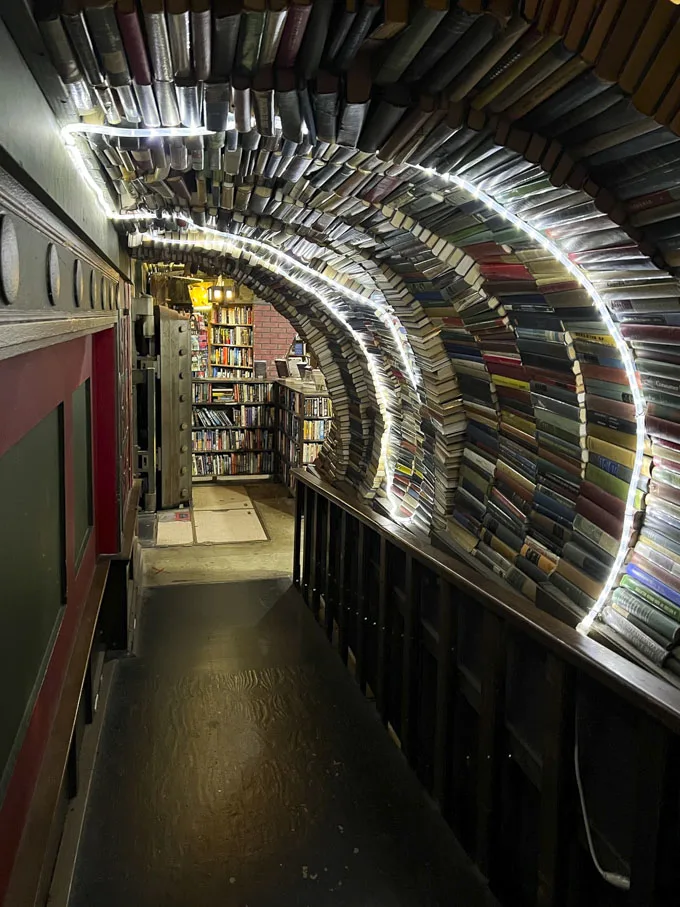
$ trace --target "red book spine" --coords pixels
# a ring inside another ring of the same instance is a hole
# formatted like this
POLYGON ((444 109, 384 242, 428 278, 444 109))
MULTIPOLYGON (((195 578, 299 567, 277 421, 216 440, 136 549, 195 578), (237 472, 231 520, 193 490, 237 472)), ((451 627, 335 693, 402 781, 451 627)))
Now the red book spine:
POLYGON ((576 392, 576 383, 569 380, 568 376, 562 372, 555 372, 531 366, 527 366, 525 370, 529 380, 553 385, 576 392))
POLYGON ((628 379, 626 373, 623 369, 619 369, 589 364, 581 364, 581 373, 583 377, 628 386, 628 379))
POLYGON ((576 502, 576 512, 580 514, 614 538, 619 539, 623 530, 622 522, 606 511, 589 499, 584 497, 579 497, 576 502))
POLYGON ((657 325, 648 325, 624 324, 620 327, 621 334, 627 339, 653 342, 663 344, 676 344, 680 342, 680 327, 657 325))
POLYGON ((304 6, 294 5, 289 8, 276 59, 276 67, 283 69, 290 69, 294 67, 296 58, 300 48, 311 12, 311 2, 304 6))
POLYGON ((625 514, 625 502, 607 492, 593 483, 585 480, 581 485, 580 490, 580 495, 587 498, 613 516, 618 520, 622 522, 625 514))
POLYGON ((646 420, 646 425, 647 433, 656 440, 657 437, 680 445, 680 426, 676 423, 653 416, 648 416, 646 420))
POLYGON ((522 366, 518 365, 516 360, 498 355, 483 355, 483 360, 491 373, 513 378, 520 380, 527 381, 526 372, 522 366))

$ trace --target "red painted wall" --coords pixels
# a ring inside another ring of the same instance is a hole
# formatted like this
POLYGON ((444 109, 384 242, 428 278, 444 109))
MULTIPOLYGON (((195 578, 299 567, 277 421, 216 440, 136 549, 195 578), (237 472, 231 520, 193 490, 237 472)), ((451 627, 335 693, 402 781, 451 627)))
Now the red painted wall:
POLYGON ((115 429, 110 424, 116 418, 115 374, 111 355, 115 332, 111 329, 95 337, 79 338, 0 362, 0 457, 59 404, 64 404, 64 437, 66 556, 67 599, 61 625, 0 812, 0 903, 3 901, 30 802, 53 721, 77 629, 93 577, 99 543, 105 545, 111 544, 110 532, 98 539, 98 521, 103 513, 113 514, 111 496, 115 505, 115 488, 104 474, 112 466, 110 457, 97 456, 98 434, 115 450, 115 429), (76 573, 73 505, 72 442, 72 392, 88 377, 92 377, 92 402, 100 411, 93 419, 93 441, 94 525, 84 555, 76 573), (95 359, 97 372, 93 375, 93 345, 102 356, 95 359))
POLYGON ((254 359, 267 361, 268 376, 271 380, 277 376, 274 360, 278 358, 285 358, 296 333, 290 322, 276 311, 271 304, 261 301, 255 301, 253 308, 254 336, 254 359))

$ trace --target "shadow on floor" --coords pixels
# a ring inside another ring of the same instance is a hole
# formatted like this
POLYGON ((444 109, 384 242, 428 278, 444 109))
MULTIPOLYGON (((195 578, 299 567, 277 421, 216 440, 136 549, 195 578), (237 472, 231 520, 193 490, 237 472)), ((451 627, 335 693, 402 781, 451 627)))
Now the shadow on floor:
POLYGON ((138 655, 118 663, 87 815, 71 907, 397 907, 490 907, 494 902, 444 823, 426 799, 421 788, 297 594, 284 580, 150 589, 142 612, 138 655))

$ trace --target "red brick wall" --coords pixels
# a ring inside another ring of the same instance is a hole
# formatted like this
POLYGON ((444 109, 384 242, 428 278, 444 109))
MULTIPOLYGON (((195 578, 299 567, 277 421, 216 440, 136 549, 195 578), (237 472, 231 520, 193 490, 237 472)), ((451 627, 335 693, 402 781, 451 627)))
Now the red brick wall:
POLYGON ((285 357, 295 336, 295 330, 288 320, 282 316, 268 303, 256 300, 253 309, 254 335, 254 359, 259 360, 267 360, 268 378, 276 378, 276 370, 273 359, 285 357))

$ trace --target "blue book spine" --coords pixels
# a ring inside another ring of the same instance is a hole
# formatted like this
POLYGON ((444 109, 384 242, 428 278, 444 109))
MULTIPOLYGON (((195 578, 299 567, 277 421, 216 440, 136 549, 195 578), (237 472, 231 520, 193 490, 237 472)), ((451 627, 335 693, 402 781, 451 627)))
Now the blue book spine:
POLYGON ((573 510, 563 505, 550 496, 538 490, 534 494, 534 502, 536 506, 544 509, 544 510, 557 515, 569 522, 573 521, 574 514, 573 510))
POLYGON ((628 564, 626 568, 627 574, 666 598, 673 603, 680 606, 680 594, 653 576, 648 574, 643 570, 634 564, 628 564))
POLYGON ((632 476, 632 470, 625 466, 593 452, 589 452, 589 456, 588 461, 602 470, 626 482, 630 483, 632 476))

